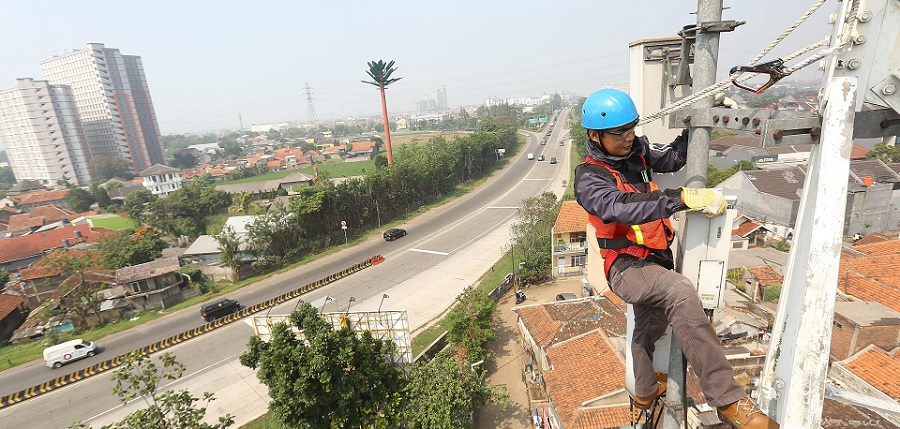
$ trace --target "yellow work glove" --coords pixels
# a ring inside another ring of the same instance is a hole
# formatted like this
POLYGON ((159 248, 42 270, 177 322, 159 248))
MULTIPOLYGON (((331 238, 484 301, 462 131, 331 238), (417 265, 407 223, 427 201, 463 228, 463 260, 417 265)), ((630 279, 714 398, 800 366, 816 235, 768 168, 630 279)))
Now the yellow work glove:
POLYGON ((705 188, 689 188, 681 187, 681 193, 682 201, 689 209, 689 211, 699 211, 706 216, 710 218, 721 215, 726 211, 726 200, 720 190, 705 188))

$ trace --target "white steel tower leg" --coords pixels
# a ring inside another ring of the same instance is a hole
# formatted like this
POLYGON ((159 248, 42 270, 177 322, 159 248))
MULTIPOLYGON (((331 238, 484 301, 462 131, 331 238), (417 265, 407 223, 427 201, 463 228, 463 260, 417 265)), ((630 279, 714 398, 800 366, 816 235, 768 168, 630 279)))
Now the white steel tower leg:
POLYGON ((820 144, 813 148, 803 189, 797 223, 771 341, 761 381, 760 407, 784 429, 820 427, 835 302, 847 190, 857 90, 857 77, 838 77, 829 81, 820 144))

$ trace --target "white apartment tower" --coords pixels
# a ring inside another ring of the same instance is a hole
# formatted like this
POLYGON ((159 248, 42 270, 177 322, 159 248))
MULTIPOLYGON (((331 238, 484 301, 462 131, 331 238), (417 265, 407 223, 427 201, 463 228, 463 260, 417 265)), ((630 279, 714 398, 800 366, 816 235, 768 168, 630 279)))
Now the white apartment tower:
POLYGON ((88 43, 86 49, 70 51, 62 55, 52 57, 41 62, 41 68, 45 78, 53 84, 66 84, 72 88, 90 151, 92 156, 100 155, 124 158, 130 160, 136 173, 156 164, 166 164, 160 141, 159 130, 140 56, 122 55, 118 49, 107 48, 101 43, 88 43))
POLYGON ((91 179, 88 166, 89 153, 71 88, 65 85, 54 85, 42 80, 19 78, 15 88, 0 91, 0 138, 4 143, 11 167, 17 180, 28 179, 38 181, 46 185, 55 185, 61 179, 76 185, 88 185, 91 179))

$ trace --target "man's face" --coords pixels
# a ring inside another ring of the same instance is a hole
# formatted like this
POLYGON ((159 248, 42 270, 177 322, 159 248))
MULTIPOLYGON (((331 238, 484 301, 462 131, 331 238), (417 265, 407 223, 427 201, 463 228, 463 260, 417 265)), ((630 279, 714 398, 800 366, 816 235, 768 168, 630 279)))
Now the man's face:
POLYGON ((596 132, 600 143, 607 152, 613 156, 627 156, 631 151, 633 142, 635 138, 635 129, 637 125, 637 120, 635 122, 619 127, 600 132, 596 132))

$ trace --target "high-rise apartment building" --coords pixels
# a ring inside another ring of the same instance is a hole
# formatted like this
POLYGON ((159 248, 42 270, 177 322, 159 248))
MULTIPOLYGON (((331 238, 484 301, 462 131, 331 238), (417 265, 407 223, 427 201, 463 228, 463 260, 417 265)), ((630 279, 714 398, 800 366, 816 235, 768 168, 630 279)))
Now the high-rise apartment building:
POLYGON ((20 78, 15 88, 0 91, 0 138, 4 143, 11 167, 17 180, 28 179, 38 181, 46 185, 55 185, 61 179, 76 185, 87 185, 91 178, 88 166, 89 153, 71 88, 65 85, 53 85, 46 81, 20 78))
POLYGON ((125 158, 131 161, 136 173, 155 164, 165 164, 165 159, 160 141, 159 130, 140 56, 122 55, 118 49, 107 48, 101 43, 88 43, 86 49, 70 51, 62 55, 55 56, 41 62, 42 73, 50 83, 69 85, 72 89, 92 156, 100 155, 125 158))

